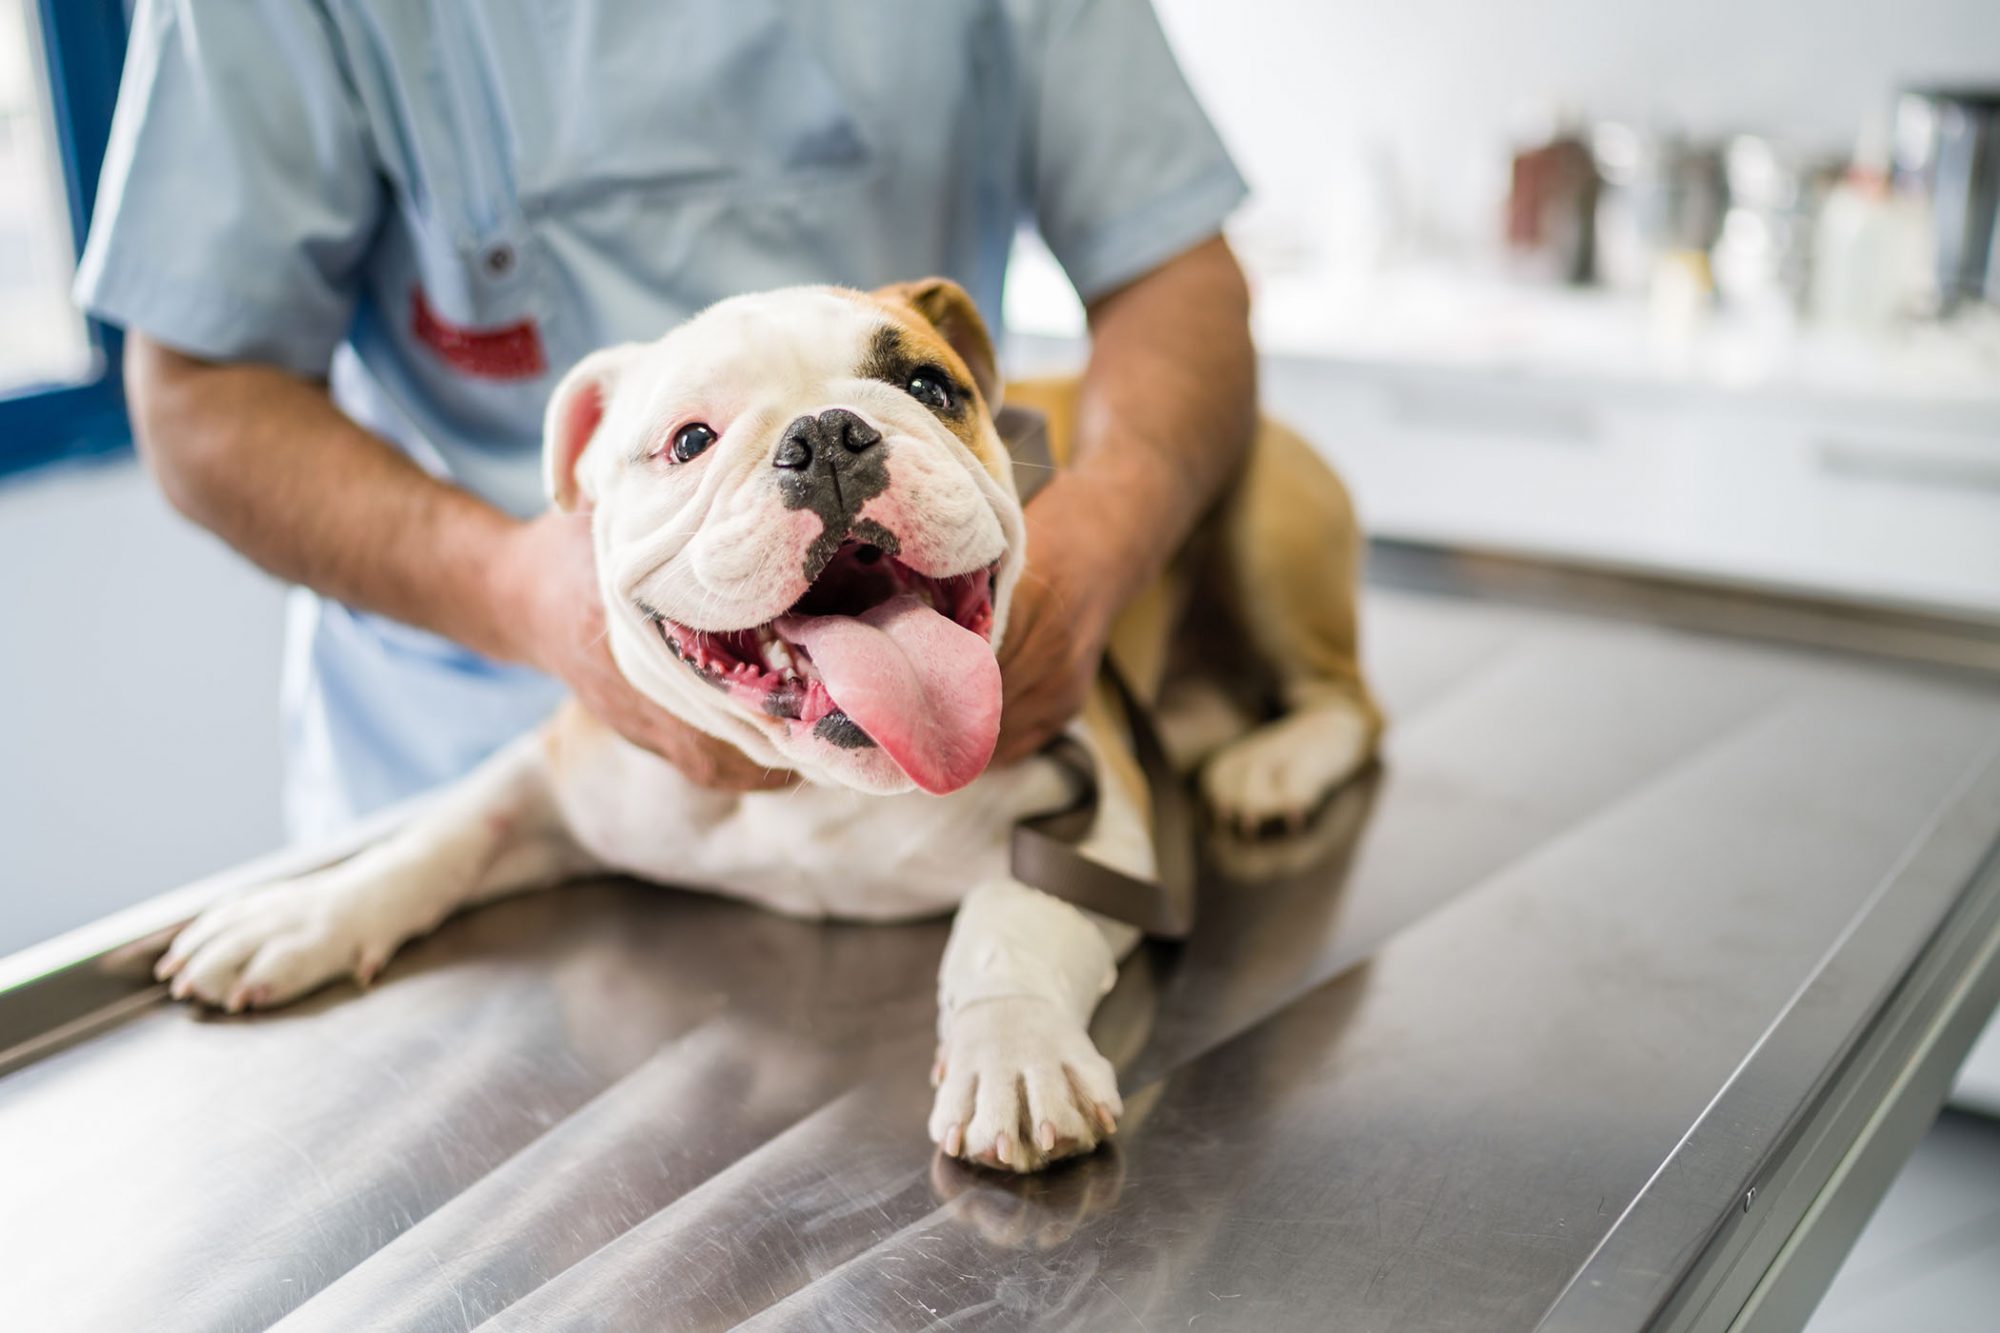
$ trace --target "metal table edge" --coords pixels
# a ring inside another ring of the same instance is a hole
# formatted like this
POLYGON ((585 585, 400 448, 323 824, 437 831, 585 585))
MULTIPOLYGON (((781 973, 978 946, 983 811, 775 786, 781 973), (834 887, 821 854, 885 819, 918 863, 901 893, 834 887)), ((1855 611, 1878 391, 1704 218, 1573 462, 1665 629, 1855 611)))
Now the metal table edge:
POLYGON ((211 903, 262 884, 307 873, 337 863, 397 828, 432 798, 427 794, 379 811, 329 841, 282 849, 163 893, 67 933, 0 958, 0 1078, 121 1021, 165 996, 166 988, 152 979, 151 965, 176 931, 211 903))
POLYGON ((1776 1253, 1802 1224, 1814 1200, 1861 1138, 1871 1113, 1909 1057, 1912 1035, 1966 1013, 1976 1020, 1957 1023, 1957 1045, 1933 1043, 1931 1057, 1944 1070, 1921 1122, 1940 1108, 1956 1065, 1977 1036, 2000 976, 2000 744, 1976 759, 1950 802, 1915 841, 1902 864, 1890 873, 1555 1300, 1537 1327, 1542 1333, 1601 1333, 1609 1329, 1729 1328, 1776 1253), (1833 1044, 1840 1054, 1807 1092, 1787 1103, 1772 1096, 1787 1080, 1783 1072, 1833 1044), (1873 973, 1890 979, 1866 994, 1841 996, 1843 978, 1873 973))
POLYGON ((1933 982, 1950 990, 1925 1023, 1923 1006, 1911 1005, 1893 1037, 1881 1041, 1880 1057, 1889 1074, 1889 1087, 1877 1099, 1858 1089, 1853 1097, 1861 1127, 1850 1143, 1845 1135, 1829 1131, 1827 1157, 1847 1143, 1832 1172, 1798 1170, 1801 1193, 1823 1179, 1797 1223, 1781 1240, 1760 1273, 1750 1264, 1741 1267, 1757 1281, 1743 1297, 1730 1328, 1745 1333, 1803 1329, 1875 1209, 1946 1101, 1959 1067, 2000 1003, 2000 854, 1985 873, 1997 886, 1983 897, 1983 920, 1967 921, 1958 933, 1965 958, 1936 968, 1933 982), (1896 1052, 1906 1044, 1909 1054, 1899 1058, 1896 1052))

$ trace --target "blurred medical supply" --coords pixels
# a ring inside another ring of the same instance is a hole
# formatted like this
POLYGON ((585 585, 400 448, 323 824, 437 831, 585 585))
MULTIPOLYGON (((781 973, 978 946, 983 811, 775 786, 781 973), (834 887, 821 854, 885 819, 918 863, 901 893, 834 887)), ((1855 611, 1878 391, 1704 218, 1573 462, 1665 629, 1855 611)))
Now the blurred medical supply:
POLYGON ((1515 152, 1510 165, 1510 189, 1506 214, 1506 239, 1509 250, 1520 260, 1523 273, 1572 284, 1590 281, 1594 267, 1594 220, 1601 174, 1589 148, 1573 130, 1566 129, 1554 137, 1515 152))
POLYGON ((1871 119, 1847 168, 1828 193, 1820 212, 1812 264, 1811 310, 1825 324, 1863 331, 1886 329, 1902 318, 1922 313, 1931 303, 1934 246, 1929 203, 1920 183, 1913 180, 1898 188, 1892 176, 1885 119, 1871 119))
POLYGON ((1897 108, 1897 177, 1908 189, 1927 195, 1935 222, 1936 297, 1939 309, 1947 314, 1968 302, 2000 301, 2000 231, 1996 231, 1996 212, 2000 212, 2000 87, 1984 88, 1915 88, 1902 95, 1897 108))
POLYGON ((1883 333, 1908 320, 1941 319, 2000 297, 1995 211, 2000 211, 2000 90, 1912 88, 1896 97, 1891 140, 1889 108, 1864 111, 1856 150, 1845 162, 1778 136, 1746 132, 1708 141, 1607 120, 1580 132, 1576 125, 1512 151, 1504 227, 1512 277, 1528 281, 1598 285, 1611 292, 1647 295, 1655 325, 1692 329, 1711 303, 1783 325, 1796 317, 1858 333, 1883 333))

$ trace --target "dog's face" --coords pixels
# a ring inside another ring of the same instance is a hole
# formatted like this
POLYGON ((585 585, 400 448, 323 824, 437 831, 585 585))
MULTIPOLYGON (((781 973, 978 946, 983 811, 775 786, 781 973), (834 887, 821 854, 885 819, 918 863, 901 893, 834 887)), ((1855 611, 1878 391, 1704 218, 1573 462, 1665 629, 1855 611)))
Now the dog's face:
POLYGON ((654 343, 611 348, 586 358, 560 384, 549 406, 546 453, 552 497, 563 507, 589 506, 612 651, 623 673, 643 692, 702 730, 736 744, 755 761, 877 793, 956 790, 984 770, 998 733, 1001 688, 994 653, 1023 556, 1023 524, 1008 457, 991 421, 997 386, 992 348, 969 297, 952 283, 932 280, 869 293, 832 288, 793 288, 725 300, 654 343))

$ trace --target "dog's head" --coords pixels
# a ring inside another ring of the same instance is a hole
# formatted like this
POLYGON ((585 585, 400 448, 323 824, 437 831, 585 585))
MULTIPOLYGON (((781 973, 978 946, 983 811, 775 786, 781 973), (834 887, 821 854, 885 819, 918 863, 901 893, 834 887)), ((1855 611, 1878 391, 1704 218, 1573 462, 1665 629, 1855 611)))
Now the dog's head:
POLYGON ((971 301, 957 285, 936 278, 870 293, 823 287, 781 289, 720 302, 656 342, 608 348, 583 360, 560 383, 547 410, 546 459, 551 496, 563 508, 589 507, 612 653, 638 689, 701 729, 737 745, 755 761, 873 792, 956 790, 984 770, 998 733, 1001 688, 994 654, 1023 557, 1023 523, 1007 453, 992 424, 998 388, 992 345, 971 301))

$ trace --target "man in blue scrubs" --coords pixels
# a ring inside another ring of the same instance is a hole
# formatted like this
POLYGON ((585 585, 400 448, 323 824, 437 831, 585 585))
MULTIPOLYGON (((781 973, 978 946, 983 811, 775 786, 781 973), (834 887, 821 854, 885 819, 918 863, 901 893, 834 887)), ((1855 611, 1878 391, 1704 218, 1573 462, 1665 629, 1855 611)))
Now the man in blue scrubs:
POLYGON ((78 296, 96 316, 128 328, 127 377, 139 446, 174 504, 271 572, 302 586, 292 605, 286 678, 289 822, 304 837, 461 773, 573 692, 610 724, 705 784, 743 789, 780 781, 657 709, 622 681, 604 648, 585 520, 544 511, 538 462, 542 407, 564 369, 596 346, 655 337, 714 300, 742 291, 815 281, 868 287, 934 273, 957 278, 996 322, 1008 249, 1020 220, 1032 219, 1087 304, 1092 338, 1078 461, 1029 507, 1031 564, 1003 651, 1006 759, 1038 746, 1079 707, 1117 608, 1159 571, 1248 447, 1254 392, 1244 281, 1218 230, 1245 187, 1181 76, 1145 0, 522 0, 422 5, 400 0, 140 0, 78 296))

